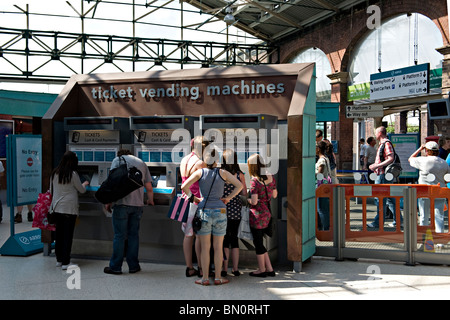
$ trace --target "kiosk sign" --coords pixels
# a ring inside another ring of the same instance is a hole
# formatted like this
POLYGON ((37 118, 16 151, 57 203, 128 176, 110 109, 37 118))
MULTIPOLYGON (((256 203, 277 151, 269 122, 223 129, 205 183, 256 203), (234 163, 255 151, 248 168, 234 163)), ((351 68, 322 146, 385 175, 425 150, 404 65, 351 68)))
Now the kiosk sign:
MULTIPOLYGON (((14 221, 14 210, 16 206, 35 203, 41 190, 42 174, 42 139, 41 135, 8 135, 6 140, 7 144, 7 157, 8 161, 7 172, 7 202, 10 209, 10 222, 14 221)), ((43 251, 43 245, 41 241, 41 231, 37 229, 17 234, 15 234, 14 223, 10 223, 10 236, 0 249, 0 255, 26 256, 43 251)))
POLYGON ((419 65, 373 74, 370 75, 370 99, 372 100, 398 97, 414 95, 425 94, 429 92, 429 76, 430 72, 429 63, 419 65))

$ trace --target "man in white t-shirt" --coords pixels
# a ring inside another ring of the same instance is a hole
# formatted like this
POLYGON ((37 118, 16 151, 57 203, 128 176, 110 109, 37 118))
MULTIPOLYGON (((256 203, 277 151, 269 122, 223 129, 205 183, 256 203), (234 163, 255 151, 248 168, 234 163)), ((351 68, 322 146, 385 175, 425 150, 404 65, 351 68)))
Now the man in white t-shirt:
MULTIPOLYGON (((419 170, 419 184, 436 185, 440 185, 442 187, 446 187, 446 182, 444 179, 444 175, 450 172, 450 167, 445 160, 438 157, 439 150, 439 146, 435 141, 430 141, 423 145, 412 154, 408 160, 411 166, 419 170), (417 157, 425 148, 427 156, 423 157, 417 157)), ((435 199, 435 231, 439 233, 444 232, 444 209, 445 199, 435 199)), ((421 226, 429 224, 430 210, 430 200, 426 198, 420 198, 418 202, 419 206, 419 212, 420 216, 419 223, 421 226)))

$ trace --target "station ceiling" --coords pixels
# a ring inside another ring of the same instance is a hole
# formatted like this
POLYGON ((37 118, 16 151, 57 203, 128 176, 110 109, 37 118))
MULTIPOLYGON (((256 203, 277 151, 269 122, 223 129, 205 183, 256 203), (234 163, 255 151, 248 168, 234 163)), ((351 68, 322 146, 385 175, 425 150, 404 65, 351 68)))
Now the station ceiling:
POLYGON ((224 19, 227 13, 231 13, 235 20, 231 23, 236 27, 262 40, 271 42, 276 41, 288 35, 313 25, 338 14, 360 3, 367 2, 366 0, 227 0, 182 0, 186 3, 198 8, 203 12, 212 15, 204 21, 207 23, 215 18, 224 19))

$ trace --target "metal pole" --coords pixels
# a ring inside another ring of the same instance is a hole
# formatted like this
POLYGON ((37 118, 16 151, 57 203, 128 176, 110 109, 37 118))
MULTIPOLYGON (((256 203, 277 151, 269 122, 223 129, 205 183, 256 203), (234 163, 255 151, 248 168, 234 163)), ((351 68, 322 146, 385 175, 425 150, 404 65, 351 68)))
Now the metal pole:
POLYGON ((417 250, 417 189, 409 187, 403 190, 404 200, 404 240, 407 253, 407 258, 406 265, 415 266, 415 253, 417 250))
POLYGON ((343 255, 342 249, 345 248, 345 188, 343 187, 337 186, 333 188, 333 211, 334 215, 333 218, 334 230, 333 234, 334 240, 334 246, 337 250, 336 251, 336 260, 340 261, 344 260, 343 255))

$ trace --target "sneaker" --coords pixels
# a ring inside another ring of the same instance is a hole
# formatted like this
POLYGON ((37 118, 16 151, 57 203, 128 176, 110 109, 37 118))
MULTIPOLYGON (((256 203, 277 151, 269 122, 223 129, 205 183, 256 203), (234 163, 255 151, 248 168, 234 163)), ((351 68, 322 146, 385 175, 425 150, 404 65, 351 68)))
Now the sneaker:
POLYGON ((76 264, 70 263, 66 265, 62 265, 62 270, 66 270, 72 268, 78 268, 78 265, 76 264))
POLYGON ((378 228, 379 226, 374 224, 374 222, 370 222, 372 223, 368 223, 367 226, 369 228, 378 228))
MULTIPOLYGON (((390 227, 395 228, 396 228, 396 223, 391 223, 387 225, 390 227)), ((403 223, 401 223, 400 227, 403 228, 403 223)))
POLYGON ((60 262, 56 262, 56 267, 62 267, 62 263, 60 262))

